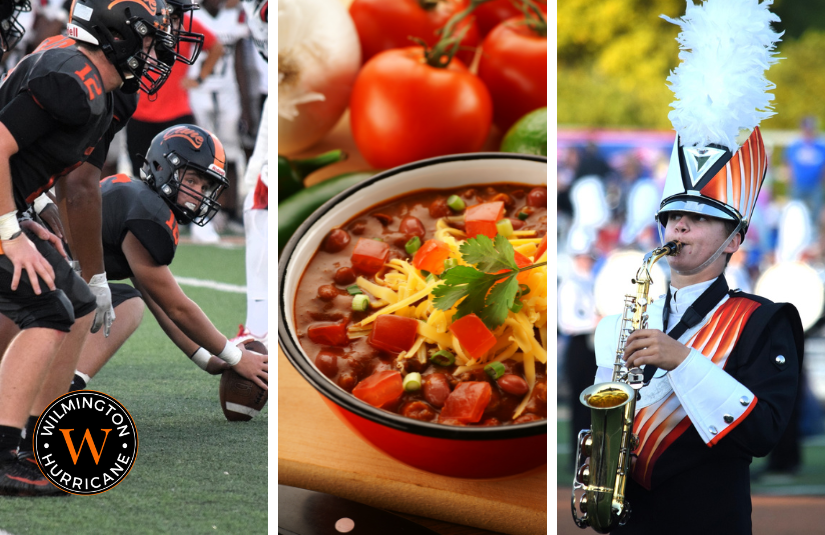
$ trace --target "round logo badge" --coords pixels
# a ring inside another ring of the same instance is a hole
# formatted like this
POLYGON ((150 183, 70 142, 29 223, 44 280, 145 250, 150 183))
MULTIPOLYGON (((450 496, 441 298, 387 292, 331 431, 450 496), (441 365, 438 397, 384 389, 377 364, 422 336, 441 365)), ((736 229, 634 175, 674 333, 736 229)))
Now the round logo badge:
POLYGON ((62 490, 73 494, 90 495, 102 493, 112 488, 125 478, 133 466, 138 448, 138 438, 134 421, 124 406, 112 397, 100 392, 84 390, 67 393, 54 401, 41 414, 34 431, 33 442, 35 456, 45 477, 62 490))

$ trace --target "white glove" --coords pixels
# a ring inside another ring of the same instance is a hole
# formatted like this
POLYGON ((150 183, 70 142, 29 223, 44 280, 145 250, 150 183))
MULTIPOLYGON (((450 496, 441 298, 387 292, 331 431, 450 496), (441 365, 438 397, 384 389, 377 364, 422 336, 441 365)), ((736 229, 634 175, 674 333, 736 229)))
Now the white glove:
POLYGON ((105 338, 109 336, 111 326, 116 316, 112 304, 112 300, 111 291, 108 284, 105 272, 100 274, 96 274, 92 276, 88 284, 90 289, 95 296, 97 305, 93 322, 91 329, 91 333, 97 333, 103 326, 105 338))

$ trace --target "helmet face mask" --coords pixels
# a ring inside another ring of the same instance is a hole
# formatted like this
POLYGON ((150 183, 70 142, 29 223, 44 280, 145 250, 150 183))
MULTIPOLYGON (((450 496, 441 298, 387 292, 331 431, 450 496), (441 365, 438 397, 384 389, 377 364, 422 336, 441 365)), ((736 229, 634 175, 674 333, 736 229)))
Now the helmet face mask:
POLYGON ((169 76, 175 57, 176 39, 169 33, 170 25, 165 0, 116 0, 108 5, 105 0, 74 0, 67 30, 68 35, 76 40, 99 46, 111 63, 115 66, 123 80, 122 90, 128 94, 141 90, 151 95, 157 92, 169 76))
POLYGON ((168 0, 167 3, 171 25, 171 33, 176 41, 176 46, 174 50, 176 60, 185 64, 190 65, 194 64, 202 50, 204 35, 192 31, 193 11, 200 9, 200 6, 190 0, 168 0), (185 56, 181 51, 181 43, 191 43, 190 52, 185 56), (189 13, 188 17, 184 16, 189 13))
POLYGON ((168 204, 179 223, 183 224, 192 223, 202 226, 212 219, 220 209, 218 198, 229 185, 225 175, 225 158, 223 148, 219 140, 206 130, 193 125, 178 125, 163 131, 154 138, 146 155, 144 166, 141 173, 142 177, 168 204), (210 186, 203 192, 200 187, 196 189, 187 183, 192 173, 196 173, 198 182, 206 180, 210 186))
POLYGON ((0 50, 3 53, 10 51, 21 40, 25 33, 25 29, 17 19, 21 13, 31 11, 31 5, 29 0, 6 0, 0 8, 0 50))

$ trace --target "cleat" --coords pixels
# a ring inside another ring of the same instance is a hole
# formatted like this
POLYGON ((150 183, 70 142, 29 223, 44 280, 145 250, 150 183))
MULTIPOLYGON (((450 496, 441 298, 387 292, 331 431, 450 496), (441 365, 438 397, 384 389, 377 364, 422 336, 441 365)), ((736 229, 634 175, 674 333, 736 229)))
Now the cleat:
POLYGON ((245 343, 256 339, 245 327, 242 323, 241 325, 240 323, 238 332, 236 336, 229 339, 229 342, 236 346, 242 343, 245 343))
POLYGON ((19 451, 17 457, 20 462, 25 466, 29 466, 35 469, 39 474, 40 472, 39 466, 35 457, 33 451, 19 451))
POLYGON ((65 495, 68 494, 52 484, 38 469, 36 463, 32 465, 31 461, 21 461, 16 458, 0 466, 0 496, 25 496, 32 497, 65 495))

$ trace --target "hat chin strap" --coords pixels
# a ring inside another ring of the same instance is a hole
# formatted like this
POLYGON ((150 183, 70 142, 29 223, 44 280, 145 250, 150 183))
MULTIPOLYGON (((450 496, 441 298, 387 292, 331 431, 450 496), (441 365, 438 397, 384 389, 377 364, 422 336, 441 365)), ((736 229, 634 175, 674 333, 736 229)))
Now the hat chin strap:
MULTIPOLYGON (((722 253, 742 227, 742 221, 740 220, 734 230, 715 252, 711 257, 699 266, 690 270, 684 271, 678 271, 672 268, 677 273, 683 276, 690 276, 699 273, 713 263, 722 253)), ((664 244, 663 229, 661 223, 659 226, 659 232, 661 243, 664 244)))

